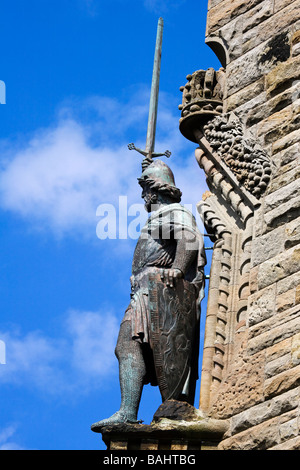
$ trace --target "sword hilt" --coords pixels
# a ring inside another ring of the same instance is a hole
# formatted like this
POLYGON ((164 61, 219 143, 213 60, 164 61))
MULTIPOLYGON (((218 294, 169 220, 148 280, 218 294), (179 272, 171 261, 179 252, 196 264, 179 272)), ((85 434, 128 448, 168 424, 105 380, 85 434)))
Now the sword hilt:
POLYGON ((170 159, 171 153, 169 150, 167 150, 163 153, 151 153, 151 156, 149 152, 142 150, 136 147, 134 143, 130 143, 129 145, 128 143, 128 149, 131 150, 135 150, 146 157, 148 156, 152 158, 156 158, 161 156, 165 156, 170 159))

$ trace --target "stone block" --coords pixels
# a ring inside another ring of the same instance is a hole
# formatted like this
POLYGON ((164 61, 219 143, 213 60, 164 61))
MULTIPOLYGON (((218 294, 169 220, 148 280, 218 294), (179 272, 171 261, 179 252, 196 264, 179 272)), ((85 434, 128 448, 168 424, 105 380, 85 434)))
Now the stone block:
POLYGON ((295 144, 281 152, 275 154, 272 159, 277 169, 275 176, 276 176, 284 171, 285 171, 284 168, 288 168, 288 165, 292 165, 294 168, 298 167, 298 158, 300 154, 300 145, 299 143, 295 143, 295 144))
MULTIPOLYGON (((291 223, 294 219, 299 217, 300 209, 300 177, 298 179, 275 191, 266 195, 265 200, 265 212, 262 229, 258 233, 260 234, 268 232, 285 224, 291 223)), ((293 243, 291 239, 291 244, 297 244, 297 239, 293 243)), ((288 244, 284 247, 288 249, 288 244)))
POLYGON ((283 393, 294 388, 298 388, 300 384, 300 365, 298 365, 269 379, 267 379, 265 383, 264 394, 267 399, 283 393))
MULTIPOLYGON (((245 125, 247 129, 249 137, 257 138, 256 133, 253 132, 254 126, 266 117, 266 109, 265 111, 266 103, 266 94, 264 90, 263 92, 255 96, 234 110, 234 112, 238 117, 245 125)), ((247 88, 251 87, 253 84, 250 84, 247 88)), ((254 84, 258 82, 261 80, 257 80, 254 84)), ((232 99, 229 96, 228 100, 232 99)))
POLYGON ((252 29, 270 17, 273 13, 273 0, 268 0, 263 2, 257 6, 246 12, 243 16, 243 33, 245 33, 249 30, 252 29))
POLYGON ((300 104, 298 97, 295 101, 296 95, 300 94, 300 86, 293 86, 271 98, 267 98, 266 92, 262 93, 255 99, 251 100, 236 111, 245 124, 247 128, 257 125, 257 136, 263 147, 270 146, 281 138, 297 130, 300 126, 299 120, 300 104))
POLYGON ((282 340, 282 341, 278 342, 266 349, 266 364, 270 362, 272 362, 283 356, 285 356, 287 351, 291 351, 293 337, 288 337, 288 338, 282 340))
POLYGON ((250 295, 258 290, 258 284, 257 280, 258 272, 258 267, 252 267, 249 274, 249 285, 250 295))
MULTIPOLYGON (((265 110, 265 116, 269 116, 267 118, 260 121, 258 129, 258 137, 261 137, 261 141, 264 145, 268 145, 289 134, 300 128, 300 102, 296 103, 293 103, 293 93, 291 89, 289 91, 279 95, 269 101, 266 105, 262 106, 265 110), (275 112, 277 108, 282 106, 284 108, 279 111, 275 112)), ((246 122, 251 123, 251 115, 246 122)), ((254 120, 258 119, 257 115, 254 120)))
POLYGON ((124 441, 118 440, 112 440, 110 444, 110 450, 123 450, 121 451, 127 450, 127 446, 128 444, 127 440, 122 440, 124 441))
POLYGON ((249 409, 241 413, 236 415, 232 418, 230 430, 232 435, 239 433, 251 427, 259 425, 263 422, 286 413, 298 407, 299 390, 291 390, 279 396, 252 407, 249 409))
POLYGON ((259 207, 258 207, 254 213, 254 236, 257 237, 261 236, 266 230, 264 219, 264 204, 263 204, 259 207))
POLYGON ((296 3, 294 0, 294 2, 290 0, 275 0, 274 3, 274 12, 276 13, 282 10, 288 6, 294 4, 292 3, 296 3))
POLYGON ((298 305, 300 302, 300 283, 296 288, 295 298, 296 296, 295 301, 296 305, 298 305))
POLYGON ((274 283, 299 271, 300 269, 300 247, 297 246, 285 251, 259 265, 258 276, 258 288, 262 289, 274 283))
POLYGON ((273 377, 287 370, 291 367, 293 366, 291 358, 291 353, 286 353, 288 354, 283 355, 278 358, 277 358, 272 361, 266 362, 265 373, 266 380, 267 379, 273 377))
MULTIPOLYGON (((233 111, 241 106, 245 106, 248 110, 249 102, 253 99, 257 98, 260 94, 264 92, 264 77, 260 78, 260 79, 244 88, 231 96, 225 100, 225 108, 226 112, 233 111)), ((261 102, 265 102, 266 95, 264 94, 261 98, 261 102)), ((237 114, 239 114, 238 111, 237 109, 237 114)))
POLYGON ((272 230, 277 227, 279 227, 291 221, 296 217, 297 217, 300 211, 300 201, 298 197, 291 196, 291 200, 284 202, 281 206, 277 207, 265 215, 265 224, 263 229, 263 233, 272 230))
POLYGON ((283 107, 279 112, 274 112, 277 108, 278 104, 282 99, 277 97, 271 100, 265 99, 263 103, 250 111, 247 118, 246 123, 247 127, 259 123, 258 136, 264 136, 263 142, 267 144, 266 137, 271 131, 284 123, 288 120, 290 120, 291 110, 286 108, 286 104, 291 104, 285 100, 283 107))
POLYGON ((285 247, 285 231, 284 227, 280 227, 266 234, 261 236, 254 239, 252 245, 252 265, 256 266, 271 258, 284 251, 285 247))
POLYGON ((259 64, 259 59, 262 54, 264 50, 263 46, 259 46, 252 50, 233 61, 227 66, 227 95, 228 97, 255 82, 261 78, 264 74, 263 68, 259 64))
POLYGON ((276 310, 277 312, 281 312, 290 308, 294 306, 295 304, 295 298, 296 296, 295 289, 291 289, 286 292, 280 295, 276 295, 276 310))
POLYGON ((234 60, 241 56, 242 52, 242 46, 243 42, 242 33, 243 16, 238 16, 238 17, 229 22, 223 26, 218 32, 221 37, 227 48, 227 64, 233 60, 234 60))
POLYGON ((145 439, 147 440, 142 440, 140 446, 140 450, 148 450, 146 451, 153 450, 158 450, 159 441, 152 439, 154 440, 148 439, 150 440, 145 439))
POLYGON ((288 249, 299 244, 300 242, 300 217, 298 217, 286 225, 285 226, 285 249, 288 249))
POLYGON ((296 334, 295 334, 292 339, 291 350, 291 356, 293 365, 298 365, 300 362, 300 333, 296 334))
POLYGON ((200 420, 201 416, 198 410, 191 405, 186 402, 174 400, 175 399, 167 400, 161 404, 155 413, 153 417, 153 423, 158 422, 162 419, 166 418, 171 420, 180 421, 195 421, 200 420))
POLYGON ((286 186, 294 181, 299 178, 300 178, 300 168, 295 167, 295 163, 293 162, 288 166, 288 168, 284 167, 280 169, 279 174, 278 176, 273 178, 268 189, 268 194, 269 194, 274 191, 276 191, 284 186, 286 186))
POLYGON ((300 179, 296 179, 298 180, 293 181, 289 184, 284 186, 273 192, 269 194, 265 197, 265 211, 267 212, 274 209, 283 204, 290 201, 291 199, 296 198, 300 195, 300 179))
POLYGON ((262 290, 254 294, 249 297, 248 318, 249 326, 252 326, 260 322, 265 320, 276 313, 275 312, 276 286, 275 284, 262 290))
POLYGON ((277 283, 277 295, 279 295, 293 288, 296 288, 300 282, 300 272, 298 271, 293 274, 292 275, 285 278, 277 283))
POLYGON ((283 451, 292 450, 300 450, 300 437, 295 437, 273 447, 268 449, 269 450, 283 451))
POLYGON ((233 19, 259 4, 262 0, 223 0, 221 5, 217 4, 213 7, 209 9, 207 19, 207 33, 210 34, 228 23, 233 19))
POLYGON ((282 442, 285 442, 297 436, 298 436, 298 418, 296 417, 284 422, 279 424, 279 430, 280 438, 282 442))
POLYGON ((284 86, 285 88, 297 85, 297 81, 300 77, 300 57, 299 56, 292 58, 285 62, 280 63, 268 73, 265 77, 265 88, 267 92, 268 96, 273 96, 278 90, 282 90, 284 86))
POLYGON ((291 337, 300 332, 300 309, 299 305, 275 315, 249 328, 249 340, 247 346, 247 351, 249 355, 256 354, 261 351, 271 347, 278 343, 280 343, 284 340, 291 337))
POLYGON ((292 57, 294 57, 300 54, 300 29, 293 34, 293 35, 291 39, 291 47, 292 57))
POLYGON ((299 130, 295 130, 287 135, 275 141, 272 145, 272 154, 276 154, 277 152, 281 152, 296 144, 299 144, 300 140, 299 130))
POLYGON ((276 445, 280 444, 280 438, 278 426, 278 418, 274 418, 269 420, 233 436, 222 441, 219 446, 219 450, 265 450, 276 445))
MULTIPOLYGON (((275 37, 286 33, 291 27, 300 16, 300 4, 299 0, 297 0, 292 3, 287 3, 284 9, 277 12, 261 23, 245 32, 244 37, 243 52, 244 54, 250 50, 257 47, 259 45, 263 44, 267 50, 269 41, 274 41, 275 37)), ((282 52, 280 45, 278 41, 278 49, 273 51, 280 57, 282 52)))
POLYGON ((208 3, 208 10, 209 10, 222 2, 224 1, 222 0, 209 0, 208 3))

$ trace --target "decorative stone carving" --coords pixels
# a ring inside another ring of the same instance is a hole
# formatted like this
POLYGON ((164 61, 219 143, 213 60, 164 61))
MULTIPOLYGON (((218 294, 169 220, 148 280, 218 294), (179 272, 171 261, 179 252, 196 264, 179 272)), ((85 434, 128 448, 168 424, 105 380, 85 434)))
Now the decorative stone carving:
POLYGON ((183 92, 182 103, 179 107, 181 114, 179 125, 181 133, 188 139, 199 144, 205 153, 210 150, 214 157, 225 163, 232 173, 225 175, 232 181, 233 174, 240 186, 245 188, 251 195, 258 199, 264 194, 270 180, 272 171, 269 157, 253 138, 245 136, 243 125, 234 114, 223 114, 223 97, 225 86, 225 71, 221 68, 218 72, 211 68, 206 71, 200 69, 187 77, 188 83, 179 89, 183 92), (211 148, 207 149, 207 142, 211 148))
POLYGON ((241 184, 258 199, 265 191, 270 180, 272 171, 270 161, 265 151, 260 148, 253 139, 245 139, 242 125, 238 119, 229 114, 224 114, 226 115, 218 116, 203 126, 204 135, 212 148, 228 166, 235 175, 240 184, 241 184))
POLYGON ((225 78, 225 74, 223 68, 216 72, 212 67, 207 70, 199 70, 186 77, 188 81, 186 85, 179 88, 183 92, 182 103, 179 107, 181 111, 180 128, 181 133, 188 139, 198 143, 192 131, 194 127, 202 126, 209 120, 223 112, 223 94, 225 78))
POLYGON ((237 334, 242 335, 245 329, 248 298, 250 294, 250 280, 249 276, 253 227, 253 212, 245 206, 242 211, 232 211, 230 205, 230 198, 224 198, 221 193, 220 188, 213 187, 214 193, 207 191, 203 196, 197 207, 204 223, 205 228, 211 240, 215 242, 210 272, 209 291, 207 305, 206 322, 201 381, 200 407, 203 412, 210 413, 212 404, 217 402, 220 385, 225 381, 230 373, 230 359, 235 352, 237 334))

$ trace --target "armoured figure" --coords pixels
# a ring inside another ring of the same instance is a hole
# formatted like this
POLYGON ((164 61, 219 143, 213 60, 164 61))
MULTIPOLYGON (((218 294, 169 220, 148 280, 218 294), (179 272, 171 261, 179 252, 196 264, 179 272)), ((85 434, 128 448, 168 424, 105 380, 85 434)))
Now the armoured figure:
POLYGON ((142 188, 142 197, 145 202, 145 208, 150 214, 138 240, 133 257, 131 283, 131 300, 121 324, 115 352, 119 362, 119 373, 121 393, 121 405, 119 410, 109 418, 93 424, 91 429, 99 433, 104 426, 127 422, 136 423, 143 386, 148 383, 159 386, 163 401, 172 398, 193 403, 195 386, 197 375, 200 304, 204 287, 204 268, 206 261, 202 237, 197 228, 193 215, 180 204, 181 191, 176 187, 173 174, 169 167, 160 160, 143 161, 143 172, 138 181, 142 188))

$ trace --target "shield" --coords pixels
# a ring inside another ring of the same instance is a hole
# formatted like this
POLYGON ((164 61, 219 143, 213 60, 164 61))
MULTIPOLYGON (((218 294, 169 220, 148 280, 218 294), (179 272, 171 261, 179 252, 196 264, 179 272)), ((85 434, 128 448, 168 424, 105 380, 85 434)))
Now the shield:
POLYGON ((161 279, 159 274, 150 274, 148 279, 149 293, 150 334, 157 380, 163 401, 170 399, 177 399, 182 392, 184 386, 192 367, 192 359, 195 355, 193 349, 195 346, 195 333, 197 329, 197 323, 196 298, 195 287, 189 282, 183 279, 177 279, 174 287, 167 286, 161 279))

